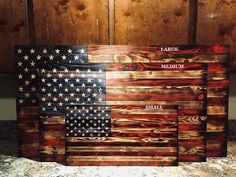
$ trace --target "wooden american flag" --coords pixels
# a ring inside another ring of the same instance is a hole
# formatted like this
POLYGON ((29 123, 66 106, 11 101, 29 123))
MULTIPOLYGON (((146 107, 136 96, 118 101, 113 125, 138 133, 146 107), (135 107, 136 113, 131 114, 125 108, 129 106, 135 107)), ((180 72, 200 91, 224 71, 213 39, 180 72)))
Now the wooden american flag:
MULTIPOLYGON (((65 104, 104 104, 108 106, 126 106, 139 105, 145 106, 159 104, 163 105, 174 104, 180 105, 179 118, 179 129, 184 132, 179 133, 180 156, 178 157, 184 161, 205 161, 206 157, 205 153, 206 147, 205 143, 206 119, 206 86, 207 82, 206 65, 202 64, 197 64, 173 65, 175 66, 181 66, 181 69, 177 68, 165 68, 172 65, 172 64, 122 64, 87 64, 65 65, 48 65, 40 71, 40 104, 42 121, 41 138, 41 156, 43 161, 51 161, 64 162, 64 154, 65 142, 64 131, 58 127, 63 127, 62 123, 64 119, 64 108, 65 104), (49 123, 51 127, 53 126, 55 131, 46 128, 49 123), (53 125, 49 122, 51 118, 53 125), (55 124, 57 119, 58 125, 55 124)), ((126 143, 121 137, 119 144, 126 143)), ((82 135, 77 132, 78 137, 82 135)), ((107 135, 106 131, 102 136, 107 135)), ((110 163, 111 166, 116 163, 110 163)), ((85 132, 85 136, 89 136, 85 132)), ((110 134, 112 136, 118 134, 110 134)), ((101 163, 97 161, 97 165, 101 163)), ((83 164, 78 162, 78 165, 83 164)), ((147 131, 151 131, 149 128, 147 131)), ((95 136, 93 133, 91 136, 95 136)))
MULTIPOLYGON (((39 156, 39 129, 38 116, 39 112, 38 105, 38 81, 37 83, 39 69, 47 63, 53 63, 68 64, 68 61, 76 63, 79 61, 86 61, 92 63, 162 63, 179 62, 183 63, 188 62, 199 63, 208 63, 208 71, 210 74, 208 77, 208 84, 210 89, 208 89, 208 112, 211 118, 208 122, 208 131, 211 131, 208 135, 208 148, 213 147, 208 153, 209 156, 221 156, 226 154, 226 129, 227 115, 228 77, 227 73, 228 49, 226 46, 218 45, 213 46, 177 46, 178 51, 162 51, 162 48, 157 46, 88 46, 88 48, 83 46, 16 46, 17 70, 17 97, 19 137, 19 151, 23 157, 36 158, 39 156), (32 89, 29 94, 25 89, 32 89), (61 51, 64 51, 66 55, 62 55, 61 51), (218 100, 217 102, 213 102, 214 98, 218 100), (221 74, 216 74, 219 70, 221 74), (34 82, 28 83, 29 80, 34 82), (28 87, 29 83, 32 88, 28 87), (223 144, 219 142, 223 140, 223 144)), ((46 116, 41 120, 49 126, 48 129, 53 129, 53 122, 50 116, 46 116)), ((49 150, 45 149, 45 153, 58 153, 55 146, 49 150)), ((61 118, 61 129, 63 126, 63 116, 57 116, 61 118)), ((64 154, 63 147, 59 153, 64 154)), ((64 128, 62 131, 57 131, 63 134, 64 128)), ((56 118, 54 123, 57 124, 57 120, 56 118)), ((50 138, 50 134, 45 137, 50 138)), ((50 141, 45 144, 50 143, 50 141)))

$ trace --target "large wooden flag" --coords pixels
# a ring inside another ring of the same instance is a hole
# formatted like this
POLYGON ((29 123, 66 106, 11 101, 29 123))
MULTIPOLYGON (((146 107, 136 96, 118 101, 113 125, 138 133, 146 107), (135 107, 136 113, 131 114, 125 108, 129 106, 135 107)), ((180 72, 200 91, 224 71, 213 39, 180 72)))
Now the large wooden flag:
POLYGON ((204 63, 208 65, 208 89, 207 100, 208 98, 207 107, 207 157, 223 157, 227 155, 227 132, 228 112, 229 80, 229 46, 223 45, 216 45, 208 46, 204 45, 190 46, 169 46, 171 47, 163 46, 164 47, 158 46, 106 46, 88 46, 88 61, 92 63, 167 63, 171 62, 184 63, 204 63))
MULTIPOLYGON (((208 101, 207 106, 208 110, 207 129, 207 143, 208 147, 207 156, 225 156, 227 152, 227 133, 228 107, 228 68, 229 50, 227 46, 218 45, 210 46, 181 46, 169 47, 147 46, 55 46, 26 46, 16 46, 17 72, 17 108, 19 144, 18 148, 20 155, 30 158, 39 158, 39 101, 38 103, 39 92, 38 84, 39 70, 46 66, 50 68, 50 66, 56 64, 60 66, 83 64, 104 64, 112 66, 112 64, 122 64, 119 66, 121 71, 130 67, 132 72, 137 69, 138 72, 144 65, 149 64, 149 65, 165 63, 208 63, 208 101), (135 63, 143 65, 132 65, 135 63)), ((54 137, 45 133, 45 137, 53 139, 44 143, 46 149, 42 149, 47 154, 53 154, 44 158, 52 159, 59 158, 61 162, 65 155, 58 157, 55 154, 64 154, 64 144, 60 144, 62 141, 56 142, 54 137), (57 142, 62 147, 58 152, 57 142), (53 142, 56 144, 52 147, 47 145, 53 142)), ((57 137, 60 137, 64 130, 64 115, 57 115, 57 118, 54 113, 50 115, 43 115, 41 127, 45 123, 45 129, 49 131, 54 131, 57 124, 61 125, 61 130, 57 129, 57 137)), ((134 87, 138 77, 152 77, 152 74, 148 75, 149 74, 144 72, 135 76, 130 73, 127 75, 119 75, 120 78, 114 78, 122 81, 122 77, 132 77, 134 87)), ((188 118, 193 123, 206 121, 201 117, 200 119, 193 116, 188 118)), ((204 102, 197 100, 192 106, 204 102)), ((110 93, 114 94, 116 91, 111 87, 110 93)), ((123 83, 128 84, 127 79, 123 79, 123 83)), ((112 99, 109 103, 106 99, 106 104, 111 105, 112 99)), ((139 83, 145 84, 145 82, 139 79, 139 83)), ((126 85, 129 91, 132 93, 128 85, 126 85)), ((194 82, 196 87, 199 83, 194 82)), ((106 85, 108 92, 109 90, 107 83, 106 85)), ((185 147, 181 149, 185 152, 185 147)), ((140 100, 136 102, 143 103, 140 100)), ((180 79, 177 83, 181 83, 180 79)), ((122 93, 126 93, 124 89, 122 93)), ((195 139, 199 139, 198 135, 195 139)), ((188 105, 187 102, 183 105, 188 105)), ((115 84, 110 77, 113 84, 115 84)), ((43 133, 41 137, 44 137, 43 133)))
POLYGON ((169 105, 162 106, 157 103, 154 105, 100 105, 75 105, 66 107, 66 165, 136 165, 169 166, 178 165, 178 127, 177 123, 178 115, 178 111, 177 106, 169 105))

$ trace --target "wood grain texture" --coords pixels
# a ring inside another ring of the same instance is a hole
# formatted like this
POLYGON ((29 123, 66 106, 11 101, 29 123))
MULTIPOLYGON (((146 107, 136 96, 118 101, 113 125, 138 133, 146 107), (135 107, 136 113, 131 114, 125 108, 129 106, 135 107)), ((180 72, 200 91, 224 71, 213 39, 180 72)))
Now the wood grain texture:
POLYGON ((166 44, 187 44, 188 40, 189 10, 189 1, 183 0, 171 0, 167 1, 163 0, 155 0, 151 1, 147 0, 115 0, 115 44, 157 44, 161 45, 166 44))
MULTIPOLYGON (((207 156, 217 155, 226 156, 227 154, 226 144, 227 140, 227 136, 223 136, 227 131, 228 109, 228 98, 229 94, 228 90, 229 86, 229 47, 226 45, 221 45, 218 44, 209 46, 204 45, 190 46, 177 46, 179 47, 177 52, 162 52, 160 46, 112 46, 107 47, 105 46, 90 46, 89 49, 88 61, 94 63, 98 62, 103 63, 113 63, 120 64, 127 63, 131 66, 135 63, 152 63, 152 64, 173 62, 186 63, 206 63, 208 66, 208 97, 208 101, 207 105, 210 119, 207 120, 207 131, 212 134, 206 137, 210 138, 207 144, 210 146, 218 141, 219 138, 223 138, 223 145, 218 147, 217 149, 213 147, 207 147, 207 156), (211 135, 215 133, 215 137, 211 135), (212 153, 212 149, 214 149, 214 153, 212 153)), ((136 86, 140 84, 147 85, 148 83, 142 81, 134 82, 132 83, 136 86)), ((118 84, 114 81, 106 84, 113 86, 118 84)), ((126 80, 123 80, 123 85, 128 85, 131 83, 126 80)), ((171 80, 170 84, 181 84, 181 80, 175 83, 171 80)), ((203 84, 200 80, 194 83, 197 84, 203 84)), ((164 82, 152 83, 155 84, 160 84, 164 85, 164 82)), ((127 67, 127 70, 132 69, 132 67, 127 67)), ((188 81, 192 85, 189 81, 185 80, 185 85, 188 81)), ((185 110, 186 114, 190 110, 185 110)), ((117 65, 116 68, 122 68, 117 65)), ((114 67, 110 67, 109 69, 114 69, 114 67)), ((134 67, 140 69, 140 67, 134 67)), ((187 155, 186 159, 188 159, 187 155)))
POLYGON ((197 43, 202 44, 206 44, 221 43, 230 44, 231 50, 231 69, 234 70, 236 69, 236 29, 236 23, 234 19, 236 18, 236 13, 235 15, 236 8, 236 4, 234 0, 199 0, 198 16, 197 33, 197 43))
POLYGON ((108 41, 108 32, 107 34, 108 26, 108 18, 107 1, 100 0, 96 1, 90 0, 54 0, 46 2, 39 0, 33 0, 34 8, 35 31, 35 35, 36 43, 41 44, 106 44, 108 41))
POLYGON ((39 160, 39 120, 38 107, 34 106, 31 107, 18 107, 17 130, 18 129, 17 135, 18 137, 18 156, 28 158, 32 159, 39 160))
POLYGON ((0 72, 14 72, 15 68, 14 63, 14 45, 17 44, 28 44, 29 42, 28 26, 27 11, 27 0, 1 0, 0 5, 0 49, 1 47, 0 54, 0 72))
POLYGON ((65 117, 63 116, 45 116, 41 115, 40 118, 40 160, 43 161, 56 162, 64 164, 65 160, 65 117))

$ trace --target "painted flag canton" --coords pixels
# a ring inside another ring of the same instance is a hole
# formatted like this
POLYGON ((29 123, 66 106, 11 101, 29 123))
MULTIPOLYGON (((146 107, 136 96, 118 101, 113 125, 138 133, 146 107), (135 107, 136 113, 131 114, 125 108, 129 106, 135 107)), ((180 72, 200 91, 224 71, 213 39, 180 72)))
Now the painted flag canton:
POLYGON ((64 63, 62 64, 70 63, 68 64, 87 63, 87 47, 81 46, 16 46, 16 52, 15 50, 16 56, 17 64, 17 105, 19 106, 23 105, 38 106, 38 70, 49 63, 64 63))
POLYGON ((111 112, 109 106, 98 105, 78 105, 76 106, 67 106, 66 109, 66 137, 106 137, 111 135, 111 112))
POLYGON ((102 104, 105 100, 105 78, 104 65, 95 64, 93 65, 79 65, 74 66, 70 65, 64 66, 54 66, 50 65, 50 69, 46 69, 44 68, 40 70, 40 109, 43 114, 47 114, 64 113, 64 108, 65 104, 69 105, 78 104, 83 104, 81 105, 90 104, 102 104))

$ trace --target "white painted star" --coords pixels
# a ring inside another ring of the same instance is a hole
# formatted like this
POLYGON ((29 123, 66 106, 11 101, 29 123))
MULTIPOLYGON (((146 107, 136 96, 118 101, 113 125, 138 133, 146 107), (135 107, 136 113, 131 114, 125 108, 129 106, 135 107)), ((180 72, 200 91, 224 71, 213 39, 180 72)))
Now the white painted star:
POLYGON ((44 78, 42 78, 41 81, 44 82, 47 80, 44 78))
POLYGON ((70 80, 67 78, 64 79, 66 83, 67 82, 70 80))
POLYGON ((49 102, 46 104, 50 107, 52 104, 53 103, 49 102))
POLYGON ((42 111, 46 111, 45 107, 42 107, 42 111))
POLYGON ((62 57, 62 60, 66 60, 66 56, 64 54, 62 57))
POLYGON ((95 97, 98 95, 95 93, 93 93, 92 96, 95 97))
POLYGON ((64 99, 67 103, 69 99, 67 97, 64 99))
POLYGON ((58 74, 59 78, 62 78, 63 76, 64 75, 60 73, 58 74))
POLYGON ((76 72, 79 73, 81 71, 78 69, 76 69, 76 72))
POLYGON ((80 79, 78 78, 77 77, 76 82, 80 82, 80 79))
POLYGON ((59 83, 59 87, 62 87, 64 85, 61 83, 59 83))
POLYGON ((74 85, 73 82, 71 85, 70 83, 70 87, 72 87, 73 89, 74 85))
POLYGON ((36 59, 39 60, 41 59, 41 56, 39 55, 37 55, 36 59))
POLYGON ((28 60, 29 57, 26 55, 24 56, 24 60, 28 60))
POLYGON ((77 60, 79 59, 79 56, 77 55, 75 55, 74 59, 77 60))
POLYGON ((53 95, 50 93, 48 93, 47 96, 50 97, 53 95))
POLYGON ((32 65, 30 66, 35 66, 35 62, 32 61, 30 64, 32 65))
POLYGON ((64 72, 68 72, 68 69, 66 68, 65 67, 64 72))
POLYGON ((44 88, 42 88, 41 91, 44 92, 47 90, 44 88))
POLYGON ((57 69, 55 67, 53 70, 53 73, 56 73, 57 71, 57 69))
POLYGON ((73 97, 74 95, 74 93, 70 93, 70 96, 73 97))
POLYGON ((92 79, 91 81, 91 78, 88 78, 87 81, 87 83, 91 83, 92 79))
POLYGON ((54 58, 53 54, 52 56, 51 54, 49 57, 49 60, 53 60, 54 58))
POLYGON ((31 79, 35 79, 36 77, 35 73, 34 75, 33 73, 31 76, 31 79))
POLYGON ((41 72, 44 73, 47 71, 45 69, 41 69, 41 72))
POLYGON ((35 92, 36 90, 35 86, 34 88, 33 86, 31 89, 32 92, 35 92))
POLYGON ((82 87, 85 87, 86 86, 83 82, 82 85, 82 87))
POLYGON ((43 51, 44 54, 47 54, 47 49, 44 48, 43 51))
POLYGON ((57 80, 58 79, 54 78, 52 79, 55 84, 57 81, 57 80))
POLYGON ((23 70, 26 72, 30 71, 29 70, 27 67, 23 70))
POLYGON ((23 99, 19 99, 19 103, 21 104, 25 101, 23 99))
POLYGON ((43 97, 40 99, 44 102, 47 100, 45 99, 47 98, 43 97))
POLYGON ((22 73, 21 75, 20 73, 18 76, 19 79, 22 79, 23 77, 22 73))
POLYGON ((78 88, 76 88, 76 92, 80 92, 80 89, 78 88))
POLYGON ((53 92, 57 92, 57 88, 53 88, 53 92))
POLYGON ((53 101, 56 102, 57 100, 56 96, 55 98, 54 96, 53 101))
POLYGON ((18 62, 18 65, 19 67, 22 66, 23 63, 22 62, 18 62))
POLYGON ((84 48, 83 50, 82 48, 80 51, 81 54, 84 54, 85 52, 84 48))
POLYGON ((50 72, 49 74, 48 72, 47 77, 50 78, 51 76, 50 72))
POLYGON ((96 87, 98 85, 95 83, 94 82, 93 87, 96 87))
POLYGON ((61 52, 59 51, 61 50, 57 49, 55 50, 56 54, 59 54, 61 52))
POLYGON ((59 97, 63 97, 63 94, 61 93, 59 93, 59 97))
POLYGON ((32 48, 30 51, 30 53, 34 54, 35 52, 36 51, 32 48))
POLYGON ((70 49, 66 50, 69 52, 67 53, 72 53, 72 50, 70 49))
POLYGON ((25 83, 25 85, 29 85, 30 83, 30 81, 26 80, 25 83))
POLYGON ((82 93, 82 97, 85 97, 87 95, 84 93, 82 93))
POLYGON ((61 102, 59 102, 59 106, 63 106, 63 103, 61 102))
POLYGON ((18 54, 21 54, 22 52, 21 48, 20 50, 19 48, 17 51, 18 54))
POLYGON ((64 91, 67 92, 68 92, 68 88, 65 88, 64 91))
POLYGON ((23 87, 20 86, 19 89, 20 92, 23 92, 23 87))
POLYGON ((27 98, 31 95, 30 94, 26 92, 25 95, 26 99, 27 98))

